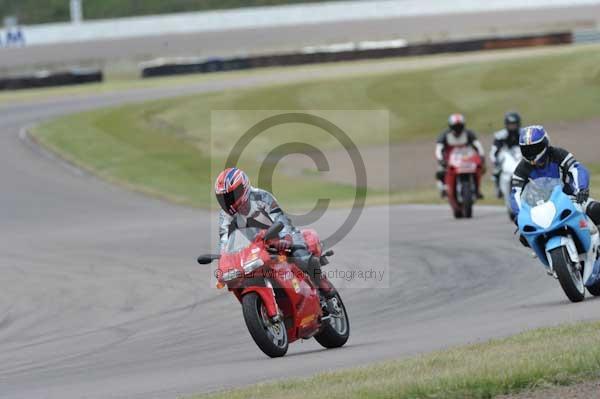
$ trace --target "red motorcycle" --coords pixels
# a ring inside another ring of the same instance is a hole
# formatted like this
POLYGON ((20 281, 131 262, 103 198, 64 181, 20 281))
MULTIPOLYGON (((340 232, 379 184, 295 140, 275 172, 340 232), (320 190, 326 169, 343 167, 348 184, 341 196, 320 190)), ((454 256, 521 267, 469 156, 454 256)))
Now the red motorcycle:
POLYGON ((477 199, 477 191, 478 183, 483 172, 483 161, 477 151, 470 146, 460 146, 452 149, 448 157, 448 165, 445 177, 445 184, 447 188, 448 198, 456 218, 471 218, 473 213, 473 206, 477 199))
MULTIPOLYGON (((329 300, 322 298, 312 280, 288 257, 289 252, 275 250, 269 247, 268 242, 278 237, 279 233, 283 228, 282 223, 275 223, 267 230, 252 227, 235 230, 230 236, 225 250, 219 255, 204 255, 198 258, 199 264, 208 264, 215 260, 219 260, 217 272, 217 288, 227 287, 241 303, 244 318, 247 328, 258 347, 269 357, 280 357, 286 354, 289 344, 299 339, 307 339, 313 337, 325 348, 334 348, 343 346, 348 341, 350 329, 348 315, 338 292, 329 300)), ((302 230, 309 252, 320 258, 322 266, 328 263, 327 258, 333 255, 333 251, 322 253, 321 244, 315 230, 302 230)), ((322 283, 328 285, 327 289, 334 289, 332 284, 322 275, 322 283)))

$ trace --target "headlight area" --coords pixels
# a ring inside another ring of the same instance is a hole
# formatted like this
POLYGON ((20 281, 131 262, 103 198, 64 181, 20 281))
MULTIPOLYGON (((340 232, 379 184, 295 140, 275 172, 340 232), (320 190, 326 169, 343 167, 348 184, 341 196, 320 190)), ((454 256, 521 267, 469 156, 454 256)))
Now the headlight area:
POLYGON ((259 258, 258 258, 251 261, 247 262, 243 265, 244 272, 247 274, 250 273, 264 265, 264 262, 259 258))
POLYGON ((233 269, 228 271, 222 275, 222 281, 225 282, 231 281, 236 279, 242 276, 242 272, 241 271, 237 269, 233 269))

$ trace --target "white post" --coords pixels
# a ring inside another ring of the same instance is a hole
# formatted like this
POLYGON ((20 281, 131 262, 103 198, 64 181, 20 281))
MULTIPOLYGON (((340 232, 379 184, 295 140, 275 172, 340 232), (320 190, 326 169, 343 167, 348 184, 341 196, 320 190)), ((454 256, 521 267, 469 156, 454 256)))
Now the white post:
POLYGON ((83 19, 82 5, 81 0, 70 0, 70 6, 71 22, 75 24, 81 23, 83 19))

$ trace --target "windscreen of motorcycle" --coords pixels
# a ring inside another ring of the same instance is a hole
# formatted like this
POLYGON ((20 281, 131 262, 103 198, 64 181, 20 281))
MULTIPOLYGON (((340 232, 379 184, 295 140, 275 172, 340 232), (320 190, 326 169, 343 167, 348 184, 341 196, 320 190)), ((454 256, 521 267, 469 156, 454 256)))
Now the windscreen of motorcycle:
POLYGON ((473 159, 477 154, 475 150, 471 147, 463 146, 465 147, 458 147, 454 148, 450 155, 449 161, 449 165, 459 170, 467 172, 476 170, 477 164, 473 159))
POLYGON ((547 202, 550 198, 555 188, 558 186, 562 187, 562 180, 555 178, 541 178, 532 180, 526 185, 522 195, 522 200, 530 206, 535 207, 547 202))
POLYGON ((229 237, 225 248, 225 252, 230 253, 235 253, 240 251, 249 246, 254 240, 256 236, 261 230, 260 228, 252 227, 248 228, 243 228, 234 230, 229 237))

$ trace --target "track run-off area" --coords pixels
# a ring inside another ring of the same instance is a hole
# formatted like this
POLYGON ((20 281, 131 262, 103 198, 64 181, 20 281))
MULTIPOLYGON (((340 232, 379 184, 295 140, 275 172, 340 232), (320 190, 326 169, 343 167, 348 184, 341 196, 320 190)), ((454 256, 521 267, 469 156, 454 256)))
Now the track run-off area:
MULTIPOLYGON (((31 141, 26 132, 31 125, 53 117, 86 110, 179 95, 241 88, 299 80, 296 70, 282 70, 274 74, 235 74, 189 82, 103 93, 30 97, 0 104, 0 221, 0 398, 171 398, 283 378, 312 375, 321 371, 352 367, 510 335, 529 329, 597 318, 600 301, 590 298, 579 304, 571 304, 556 283, 516 240, 503 208, 478 206, 474 220, 454 221, 447 206, 408 205, 367 207, 355 227, 336 247, 330 268, 364 268, 368 264, 386 266, 388 286, 340 289, 350 315, 352 331, 348 344, 339 350, 325 350, 312 340, 291 345, 287 357, 274 360, 265 357, 254 344, 245 327, 239 304, 226 292, 216 290, 210 282, 210 272, 195 263, 195 256, 213 249, 216 242, 216 214, 153 199, 103 181, 68 164, 31 141)), ((344 221, 347 210, 330 210, 313 227, 326 236, 344 221)), ((368 63, 323 68, 319 78, 377 68, 368 63)), ((387 60, 378 68, 399 68, 387 60)), ((450 63, 461 57, 447 56, 441 62, 450 63)), ((415 66, 420 60, 406 60, 415 66)))
MULTIPOLYGON (((291 346, 288 357, 274 361, 263 356, 252 342, 244 326, 239 306, 231 296, 210 286, 208 271, 195 264, 194 257, 215 245, 214 213, 172 205, 109 185, 56 159, 23 137, 22 127, 44 118, 85 109, 173 94, 179 89, 171 88, 26 103, 0 108, 0 174, 4 187, 0 208, 2 222, 0 299, 0 396, 14 398, 173 397, 289 376, 308 375, 324 370, 353 366, 511 334, 531 328, 593 318, 599 301, 592 300, 576 305, 569 304, 558 286, 516 242, 503 208, 479 207, 474 221, 455 221, 446 207, 422 206, 367 207, 354 230, 336 248, 335 265, 389 261, 389 288, 342 289, 352 322, 352 335, 347 347, 333 351, 323 350, 311 340, 291 346)), ((331 211, 314 227, 325 233, 345 217, 343 210, 331 211)), ((198 91, 215 89, 212 83, 185 89, 198 91)))

